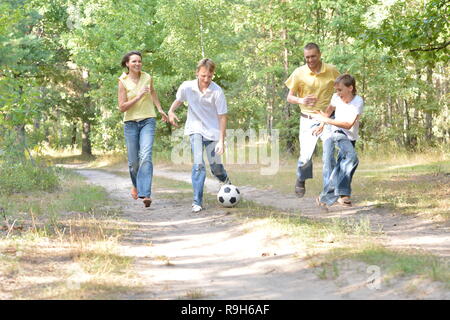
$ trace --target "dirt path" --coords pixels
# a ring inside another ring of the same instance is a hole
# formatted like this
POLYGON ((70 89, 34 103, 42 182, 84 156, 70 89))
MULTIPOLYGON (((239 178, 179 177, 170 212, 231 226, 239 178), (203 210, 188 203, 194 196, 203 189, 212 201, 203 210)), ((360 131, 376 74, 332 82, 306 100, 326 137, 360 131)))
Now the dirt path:
MULTIPOLYGON (((381 233, 382 240, 386 245, 399 248, 416 249, 425 250, 439 256, 450 257, 450 223, 435 222, 431 220, 427 220, 417 216, 407 216, 393 212, 389 210, 372 206, 360 206, 356 205, 350 208, 345 208, 337 206, 329 208, 328 212, 319 209, 315 203, 315 199, 306 197, 299 199, 293 194, 281 194, 275 191, 259 190, 249 186, 239 186, 239 188, 245 198, 260 204, 291 212, 293 214, 315 219, 347 218, 352 219, 368 219, 373 230, 381 233)), ((163 177, 190 183, 190 174, 177 172, 175 173, 163 168, 158 168, 155 174, 163 177)), ((220 184, 215 180, 207 178, 205 185, 208 192, 216 194, 220 184)))
MULTIPOLYGON (((450 299, 449 293, 431 289, 426 292, 419 291, 412 296, 407 294, 402 286, 392 283, 377 290, 369 289, 366 282, 369 276, 366 264, 352 262, 340 267, 340 275, 333 280, 321 280, 314 269, 308 267, 304 259, 299 255, 298 248, 292 240, 275 231, 262 228, 255 228, 249 223, 236 221, 226 210, 207 210, 199 214, 190 213, 191 195, 187 194, 182 200, 161 197, 162 193, 173 192, 173 190, 157 190, 153 196, 154 202, 150 209, 144 209, 140 201, 132 201, 129 196, 130 182, 128 178, 97 170, 77 170, 92 183, 103 186, 111 195, 114 201, 122 204, 123 214, 122 218, 138 229, 122 240, 123 252, 135 259, 135 271, 145 290, 119 297, 123 299, 177 299, 181 298, 218 299, 407 299, 427 298, 434 299, 450 299)), ((264 198, 260 193, 247 187, 241 187, 244 195, 264 198)), ((177 172, 176 176, 158 169, 158 174, 179 180, 187 178, 177 172)), ((305 206, 301 213, 305 215, 314 215, 313 206, 307 207, 308 199, 304 199, 305 206)), ((291 204, 294 211, 298 209, 298 199, 283 200, 283 204, 287 206, 291 204)), ((215 182, 208 181, 207 189, 216 193, 215 182)))

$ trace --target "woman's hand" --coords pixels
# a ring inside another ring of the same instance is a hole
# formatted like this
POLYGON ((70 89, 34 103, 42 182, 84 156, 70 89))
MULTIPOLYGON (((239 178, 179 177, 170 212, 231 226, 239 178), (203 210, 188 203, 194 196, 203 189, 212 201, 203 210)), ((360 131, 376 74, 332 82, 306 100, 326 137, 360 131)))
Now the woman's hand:
POLYGON ((150 86, 146 86, 142 88, 138 94, 138 95, 141 99, 143 95, 144 96, 146 93, 150 93, 151 89, 150 90, 150 86))
POLYGON ((159 109, 159 112, 161 116, 163 122, 167 123, 169 120, 169 118, 167 114, 161 109, 160 111, 159 109))

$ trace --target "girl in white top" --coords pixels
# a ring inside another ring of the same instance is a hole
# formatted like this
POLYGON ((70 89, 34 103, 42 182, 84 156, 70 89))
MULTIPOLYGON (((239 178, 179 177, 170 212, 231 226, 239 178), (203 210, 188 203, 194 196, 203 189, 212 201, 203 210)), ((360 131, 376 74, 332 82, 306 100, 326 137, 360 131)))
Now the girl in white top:
POLYGON ((326 153, 331 157, 334 157, 334 148, 336 145, 339 149, 338 159, 335 167, 332 172, 328 184, 324 188, 317 202, 320 206, 330 206, 337 201, 340 205, 351 206, 350 196, 351 194, 351 181, 354 173, 359 163, 355 149, 355 143, 358 138, 359 120, 362 113, 364 103, 362 98, 356 94, 356 87, 355 80, 351 75, 343 74, 336 79, 335 84, 335 88, 336 92, 333 96, 329 106, 325 113, 317 113, 313 117, 327 124, 331 125, 330 136, 327 144, 324 141, 324 148, 330 148, 330 152, 326 153), (328 118, 335 110, 335 119, 328 118))

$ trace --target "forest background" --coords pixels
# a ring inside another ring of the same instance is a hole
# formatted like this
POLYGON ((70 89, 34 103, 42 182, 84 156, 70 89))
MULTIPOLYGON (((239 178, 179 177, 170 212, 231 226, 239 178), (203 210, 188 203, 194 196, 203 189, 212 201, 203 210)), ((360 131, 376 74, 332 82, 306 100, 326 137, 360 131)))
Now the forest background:
MULTIPOLYGON (((294 69, 304 64, 302 47, 309 42, 317 42, 321 47, 323 61, 336 65, 341 73, 348 72, 356 77, 358 93, 365 99, 365 111, 362 119, 360 152, 377 154, 403 151, 415 153, 431 150, 446 153, 450 139, 449 94, 449 2, 442 0, 321 0, 317 1, 295 0, 227 0, 176 0, 172 1, 152 0, 2 0, 0 8, 0 145, 2 164, 33 160, 32 155, 48 148, 81 150, 83 155, 91 155, 95 152, 125 152, 121 113, 117 101, 117 79, 124 70, 120 66, 121 57, 130 50, 140 50, 143 54, 144 70, 151 74, 163 108, 167 111, 182 80, 193 79, 197 61, 203 57, 212 58, 218 66, 214 80, 225 90, 229 108, 229 129, 279 129, 281 152, 295 156, 298 152, 298 133, 299 107, 286 102, 287 89, 283 83, 294 69)), ((160 123, 155 148, 157 154, 170 152, 172 127, 160 123)), ((187 115, 185 107, 181 116, 187 115)))

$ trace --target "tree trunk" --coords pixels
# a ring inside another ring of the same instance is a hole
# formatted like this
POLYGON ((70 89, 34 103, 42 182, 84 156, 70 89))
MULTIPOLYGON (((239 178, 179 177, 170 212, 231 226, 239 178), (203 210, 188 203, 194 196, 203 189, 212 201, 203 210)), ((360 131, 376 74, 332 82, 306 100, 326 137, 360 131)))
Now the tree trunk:
MULTIPOLYGON (((395 99, 394 108, 395 106, 395 114, 401 114, 402 109, 401 106, 402 101, 399 97, 399 99, 395 99)), ((405 145, 404 141, 404 137, 401 135, 397 134, 394 139, 397 145, 405 145)), ((392 113, 392 108, 390 111, 390 123, 392 124, 393 121, 392 116, 394 113, 392 113)), ((399 123, 395 121, 394 126, 397 130, 398 129, 399 123)))
MULTIPOLYGON (((289 53, 287 45, 288 43, 288 31, 286 27, 283 27, 282 31, 283 47, 283 60, 284 74, 284 78, 287 79, 289 75, 289 53)), ((297 139, 289 134, 288 133, 286 141, 286 152, 293 155, 295 148, 295 140, 297 139)), ((291 105, 285 99, 284 102, 284 109, 283 107, 286 123, 290 123, 289 120, 292 115, 291 105)), ((289 128, 289 132, 292 131, 290 127, 289 128)))
POLYGON ((389 95, 388 97, 387 108, 387 113, 385 119, 385 127, 391 127, 392 121, 392 107, 393 103, 392 100, 392 96, 389 95))
MULTIPOLYGON (((271 77, 269 73, 267 73, 265 78, 266 82, 265 89, 265 99, 267 104, 266 109, 266 127, 268 130, 269 137, 271 135, 271 131, 273 127, 273 114, 274 106, 272 97, 271 86, 273 83, 273 76, 271 77)), ((269 39, 271 43, 274 39, 272 26, 270 26, 269 31, 269 39)), ((269 58, 267 62, 268 65, 274 64, 273 63, 272 59, 269 58)))
POLYGON ((91 129, 90 121, 88 120, 83 120, 82 141, 82 155, 92 156, 92 152, 90 135, 91 129))
POLYGON ((25 125, 22 124, 20 125, 15 126, 16 136, 15 143, 15 147, 17 151, 17 156, 18 154, 21 159, 23 155, 24 157, 26 147, 26 143, 25 139, 26 139, 25 125))
POLYGON ((403 102, 404 109, 403 126, 403 133, 405 145, 408 149, 409 148, 413 147, 411 142, 410 129, 410 121, 411 123, 409 112, 409 108, 408 103, 406 99, 404 99, 403 102))
POLYGON ((427 142, 431 142, 433 140, 432 123, 432 110, 428 108, 434 103, 433 94, 433 83, 432 79, 433 73, 433 68, 431 65, 427 65, 427 82, 429 87, 427 91, 427 99, 428 105, 426 110, 425 108, 425 130, 426 128, 425 134, 427 142))
POLYGON ((71 145, 72 149, 75 149, 77 137, 77 124, 75 121, 72 125, 72 132, 71 145))

